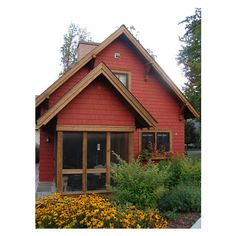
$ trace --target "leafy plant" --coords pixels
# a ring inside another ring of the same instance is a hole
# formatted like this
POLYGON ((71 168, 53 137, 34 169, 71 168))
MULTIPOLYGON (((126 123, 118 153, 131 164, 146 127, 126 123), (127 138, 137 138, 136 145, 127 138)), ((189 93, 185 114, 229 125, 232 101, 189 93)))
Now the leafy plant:
POLYGON ((139 208, 144 209, 150 207, 156 208, 157 201, 166 190, 164 184, 169 177, 169 175, 166 168, 162 168, 162 170, 159 170, 159 167, 151 162, 144 166, 141 163, 139 159, 133 163, 129 164, 122 160, 118 155, 113 153, 118 159, 118 164, 112 164, 112 179, 114 183, 112 190, 122 204, 131 203, 135 205, 139 208))
POLYGON ((141 158, 141 160, 145 160, 148 161, 152 156, 149 150, 147 149, 143 149, 140 153, 138 158, 141 158))
POLYGON ((200 212, 201 208, 201 195, 200 188, 196 186, 192 186, 181 183, 177 186, 171 190, 165 192, 162 196, 158 201, 158 205, 160 210, 163 212, 173 211, 180 212, 200 212))

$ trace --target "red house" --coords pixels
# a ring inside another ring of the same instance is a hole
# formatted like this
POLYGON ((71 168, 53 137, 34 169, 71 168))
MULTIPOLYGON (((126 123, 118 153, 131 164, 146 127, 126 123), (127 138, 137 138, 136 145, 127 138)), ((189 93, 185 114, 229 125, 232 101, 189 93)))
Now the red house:
POLYGON ((184 154, 184 119, 200 117, 196 111, 177 87, 151 56, 127 29, 124 25, 123 25, 100 44, 81 42, 78 48, 78 62, 74 67, 65 73, 39 96, 36 99, 36 114, 37 126, 40 130, 39 177, 38 193, 55 191, 70 193, 77 193, 94 191, 98 192, 107 191, 111 182, 110 173, 111 162, 116 161, 111 153, 112 149, 128 162, 137 157, 139 152, 150 142, 157 148, 163 148, 167 151, 184 154))

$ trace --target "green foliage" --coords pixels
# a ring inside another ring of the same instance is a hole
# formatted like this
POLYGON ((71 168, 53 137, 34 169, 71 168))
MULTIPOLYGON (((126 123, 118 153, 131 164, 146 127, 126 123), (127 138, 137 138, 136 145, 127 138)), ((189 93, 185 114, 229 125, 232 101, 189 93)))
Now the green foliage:
POLYGON ((189 158, 185 158, 185 159, 181 164, 181 173, 180 182, 181 182, 187 185, 191 185, 198 186, 200 187, 201 183, 201 164, 200 160, 194 160, 189 158))
POLYGON ((167 161, 162 161, 157 165, 149 161, 147 165, 142 165, 140 159, 130 165, 115 154, 118 160, 118 164, 112 164, 112 178, 115 185, 111 188, 118 202, 126 206, 132 204, 142 209, 153 208, 157 208, 168 215, 166 217, 174 217, 174 212, 189 212, 200 211, 201 205, 201 193, 200 189, 201 185, 201 164, 199 160, 185 159, 181 159, 181 157, 177 157, 167 161))
POLYGON ((177 216, 176 210, 172 210, 168 211, 165 211, 163 214, 164 217, 168 220, 175 220, 177 216))
POLYGON ((159 166, 164 166, 168 167, 169 178, 166 179, 165 186, 167 190, 161 197, 158 201, 158 208, 164 212, 168 211, 185 212, 199 212, 201 209, 201 162, 198 160, 194 160, 187 158, 183 160, 179 157, 175 158, 177 159, 167 162, 161 162, 159 166))
POLYGON ((165 187, 168 189, 172 189, 174 188, 181 183, 183 183, 189 185, 193 184, 194 185, 200 186, 201 182, 201 164, 200 160, 193 160, 189 158, 181 159, 183 158, 176 156, 178 157, 171 159, 173 160, 165 161, 161 161, 159 164, 159 169, 165 168, 168 172, 168 178, 165 179, 165 187))
POLYGON ((188 17, 183 21, 179 24, 186 24, 185 27, 186 33, 179 39, 183 44, 182 48, 179 52, 177 59, 179 65, 183 65, 183 71, 185 76, 188 80, 183 88, 184 94, 194 106, 199 113, 201 110, 201 9, 197 8, 194 15, 188 17))
POLYGON ((141 160, 146 160, 147 161, 151 158, 151 154, 149 150, 147 149, 143 149, 140 153, 138 158, 141 158, 141 160))
POLYGON ((189 144, 191 143, 196 144, 196 146, 200 147, 201 145, 200 128, 198 129, 196 129, 195 125, 193 121, 194 120, 185 120, 185 144, 189 144))
POLYGON ((159 169, 158 165, 156 165, 150 162, 144 167, 139 160, 131 164, 129 164, 118 157, 118 164, 112 164, 112 178, 114 182, 114 187, 113 185, 112 190, 122 204, 130 203, 135 205, 140 208, 146 208, 150 207, 155 208, 157 201, 165 191, 165 187, 164 184, 169 176, 166 168, 159 169))
POLYGON ((61 57, 62 67, 63 65, 63 70, 60 74, 64 73, 65 72, 74 66, 77 61, 77 48, 80 41, 83 40, 91 41, 90 33, 89 32, 88 33, 86 28, 81 28, 76 25, 73 23, 71 23, 68 28, 68 30, 67 34, 64 35, 64 42, 60 50, 62 55, 61 57))
POLYGON ((201 192, 199 187, 195 186, 188 185, 181 183, 171 190, 165 192, 162 196, 158 201, 158 205, 159 209, 163 212, 173 211, 174 209, 174 212, 200 212, 201 210, 201 192))

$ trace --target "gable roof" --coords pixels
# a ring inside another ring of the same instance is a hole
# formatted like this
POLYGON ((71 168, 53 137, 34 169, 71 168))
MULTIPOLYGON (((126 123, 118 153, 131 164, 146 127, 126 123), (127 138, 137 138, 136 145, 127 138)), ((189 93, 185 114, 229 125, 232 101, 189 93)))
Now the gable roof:
POLYGON ((45 125, 54 117, 71 101, 77 96, 92 82, 102 74, 112 85, 138 115, 139 119, 141 118, 142 124, 144 124, 144 127, 155 127, 157 122, 151 115, 142 105, 125 87, 117 78, 107 66, 102 62, 101 62, 81 80, 73 87, 62 97, 45 113, 37 120, 37 127, 39 128, 44 125, 45 125))
POLYGON ((189 110, 193 117, 200 118, 198 113, 183 94, 164 71, 150 55, 133 35, 129 31, 123 24, 120 28, 119 28, 94 49, 80 60, 75 66, 65 73, 49 87, 39 96, 36 99, 36 107, 41 104, 41 103, 64 83, 72 76, 84 66, 99 53, 116 39, 123 34, 141 54, 148 62, 151 65, 155 72, 157 72, 163 80, 170 88, 179 99, 183 102, 184 106, 189 110))

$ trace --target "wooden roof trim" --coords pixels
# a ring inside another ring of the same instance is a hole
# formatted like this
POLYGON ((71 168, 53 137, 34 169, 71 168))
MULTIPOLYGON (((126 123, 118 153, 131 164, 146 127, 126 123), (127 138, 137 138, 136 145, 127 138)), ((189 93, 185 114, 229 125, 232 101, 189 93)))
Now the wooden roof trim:
POLYGON ((164 80, 176 94, 183 103, 186 104, 187 108, 191 111, 196 118, 198 118, 200 117, 198 113, 193 107, 190 103, 185 97, 179 89, 170 78, 164 71, 160 66, 150 55, 146 50, 137 40, 128 30, 124 25, 124 27, 123 29, 126 36, 132 43, 141 53, 144 57, 153 67, 157 73, 159 73, 164 80))
POLYGON ((107 38, 100 44, 90 52, 81 59, 76 65, 66 72, 57 80, 40 95, 36 98, 36 107, 42 103, 46 97, 47 97, 51 94, 57 89, 64 83, 72 76, 84 66, 100 52, 112 42, 122 34, 124 30, 124 26, 122 24, 122 26, 107 38))
POLYGON ((131 104, 135 109, 143 118, 149 125, 155 127, 157 122, 151 115, 136 98, 131 94, 129 90, 127 90, 124 86, 116 77, 110 69, 104 64, 104 75, 108 78, 111 83, 120 93, 126 100, 129 103, 133 102, 131 104), (141 114, 140 112, 141 110, 141 114))
POLYGON ((72 68, 64 74, 39 96, 36 99, 36 107, 47 97, 51 94, 64 83, 73 75, 85 65, 95 56, 122 34, 126 34, 125 35, 140 52, 144 57, 153 67, 156 72, 160 74, 163 79, 170 87, 175 93, 179 99, 183 102, 196 118, 200 117, 198 113, 193 107, 190 103, 185 97, 179 89, 159 65, 150 55, 146 50, 129 31, 124 25, 123 25, 107 38, 99 45, 95 48, 89 53, 85 56, 72 68))
POLYGON ((95 79, 102 73, 104 74, 104 75, 125 99, 134 109, 145 121, 149 126, 151 126, 155 127, 156 125, 156 121, 148 112, 138 101, 122 84, 115 76, 106 66, 105 64, 101 62, 101 63, 88 74, 80 81, 67 93, 52 107, 42 116, 38 119, 37 124, 38 128, 39 128, 44 125, 45 125, 57 114, 72 100, 84 89, 95 79))

